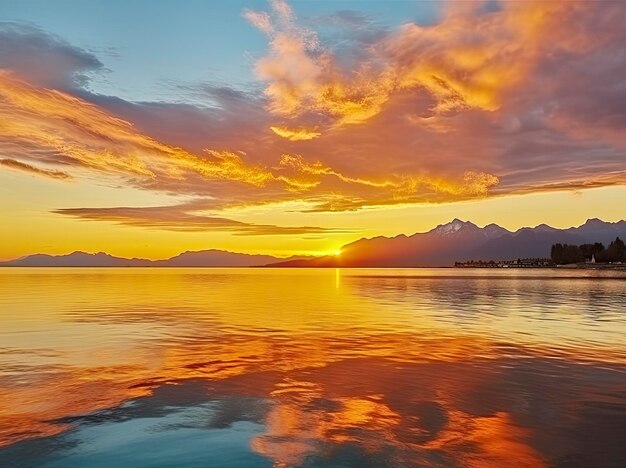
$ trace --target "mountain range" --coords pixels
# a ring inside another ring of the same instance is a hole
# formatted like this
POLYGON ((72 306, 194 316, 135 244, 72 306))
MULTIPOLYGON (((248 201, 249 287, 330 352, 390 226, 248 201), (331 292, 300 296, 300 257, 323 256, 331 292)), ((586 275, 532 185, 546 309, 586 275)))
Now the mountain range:
POLYGON ((254 255, 217 250, 188 251, 165 260, 155 260, 116 257, 102 252, 93 254, 78 251, 65 255, 36 254, 5 262, 0 262, 0 266, 61 267, 245 267, 260 266, 283 267, 429 267, 452 266, 455 261, 482 260, 505 260, 521 258, 537 258, 550 257, 550 247, 556 243, 578 244, 600 242, 606 245, 617 237, 626 239, 626 221, 611 223, 594 218, 588 220, 581 226, 564 229, 558 229, 542 224, 533 228, 525 227, 512 232, 493 223, 481 228, 471 222, 455 219, 448 223, 440 225, 430 231, 407 236, 403 234, 393 237, 364 238, 343 246, 338 256, 280 258, 268 255, 254 255))
POLYGON ((27 267, 247 267, 263 265, 285 261, 302 260, 308 257, 292 257, 285 259, 268 255, 255 255, 218 250, 187 251, 168 259, 158 260, 153 260, 137 258, 125 258, 113 256, 103 252, 95 253, 89 253, 78 251, 65 255, 36 254, 5 262, 0 262, 0 266, 27 267))
POLYGON ((582 226, 565 229, 558 229, 542 224, 533 228, 525 227, 513 232, 494 224, 490 224, 481 228, 471 222, 455 219, 449 223, 440 225, 430 231, 407 236, 403 234, 393 237, 378 237, 358 240, 342 247, 340 256, 317 257, 312 259, 286 261, 271 265, 277 267, 431 267, 452 266, 455 261, 482 260, 505 260, 521 258, 545 258, 550 256, 551 246, 556 243, 578 244, 601 242, 606 245, 617 237, 626 239, 626 220, 612 223, 590 218, 582 226))

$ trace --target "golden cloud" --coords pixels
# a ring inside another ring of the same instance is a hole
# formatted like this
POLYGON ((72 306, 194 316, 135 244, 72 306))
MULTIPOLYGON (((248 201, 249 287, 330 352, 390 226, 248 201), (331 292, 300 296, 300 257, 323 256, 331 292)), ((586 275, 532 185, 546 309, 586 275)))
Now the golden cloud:
MULTIPOLYGON (((168 190, 177 189, 184 194, 188 177, 195 176, 210 181, 221 181, 244 184, 259 189, 272 187, 270 199, 275 198, 277 191, 287 193, 311 191, 323 184, 327 186, 311 196, 318 199, 333 194, 341 194, 350 187, 358 186, 383 193, 363 193, 358 199, 405 198, 424 188, 457 197, 483 195, 489 187, 497 184, 497 177, 486 174, 466 177, 459 181, 438 178, 425 175, 388 175, 380 179, 347 175, 317 161, 311 162, 299 155, 283 155, 276 170, 265 165, 251 162, 246 154, 223 150, 206 150, 201 156, 162 142, 140 132, 129 122, 113 116, 99 107, 75 96, 55 90, 34 87, 6 71, 0 71, 0 144, 35 148, 30 160, 39 160, 46 164, 62 164, 66 168, 85 168, 138 180, 155 180, 154 188, 168 180, 168 190), (339 184, 347 184, 344 189, 339 184)), ((21 160, 2 164, 55 178, 70 178, 69 173, 37 167, 21 160)), ((317 132, 304 129, 289 129, 274 127, 274 131, 293 140, 313 137, 317 132)), ((263 203, 267 197, 262 191, 254 195, 258 203, 263 203)), ((348 193, 343 193, 346 198, 354 198, 348 193)))
POLYGON ((523 79, 533 67, 537 50, 554 21, 568 5, 554 2, 523 2, 503 3, 501 12, 488 15, 480 14, 481 4, 452 3, 439 24, 424 26, 410 23, 370 46, 361 62, 348 72, 344 71, 332 51, 322 48, 316 33, 299 25, 286 2, 274 1, 271 13, 247 11, 245 17, 257 28, 268 35, 270 40, 268 53, 257 61, 255 68, 258 77, 267 83, 265 92, 270 101, 270 111, 285 116, 294 116, 306 111, 319 112, 335 117, 339 125, 361 123, 379 114, 393 94, 403 90, 418 92, 426 91, 434 101, 432 111, 440 113, 471 108, 492 111, 499 108, 502 94, 523 79), (468 40, 469 31, 473 36, 468 40))
POLYGON ((291 128, 280 126, 271 126, 270 128, 274 133, 283 138, 287 139, 291 141, 296 141, 311 140, 321 135, 322 134, 316 131, 303 128, 291 128))
POLYGON ((207 178, 235 181, 262 187, 275 179, 269 170, 259 165, 246 164, 240 156, 230 152, 208 151, 209 158, 201 158, 180 148, 164 144, 137 131, 132 124, 112 116, 96 106, 74 96, 54 90, 36 88, 16 78, 6 71, 0 71, 0 138, 24 142, 50 152, 52 160, 61 156, 77 165, 102 171, 151 178, 160 177, 182 179, 186 173, 195 173, 207 178))

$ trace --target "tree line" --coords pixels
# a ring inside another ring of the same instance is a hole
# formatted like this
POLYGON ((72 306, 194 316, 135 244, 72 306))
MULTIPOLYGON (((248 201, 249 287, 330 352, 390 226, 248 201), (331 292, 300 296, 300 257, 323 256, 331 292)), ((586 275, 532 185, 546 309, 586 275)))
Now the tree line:
POLYGON ((551 246, 551 259, 553 263, 558 264, 580 263, 591 260, 592 256, 598 262, 602 263, 623 262, 626 260, 626 250, 624 241, 618 237, 612 241, 606 249, 602 243, 585 244, 579 245, 562 244, 558 243, 551 246))

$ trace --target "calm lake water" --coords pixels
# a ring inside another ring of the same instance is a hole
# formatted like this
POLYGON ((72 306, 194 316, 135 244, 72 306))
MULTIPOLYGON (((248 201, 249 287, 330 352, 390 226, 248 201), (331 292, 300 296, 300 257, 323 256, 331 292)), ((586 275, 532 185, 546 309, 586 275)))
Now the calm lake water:
POLYGON ((626 272, 540 270, 374 269, 351 270, 199 269, 0 269, 0 466, 73 467, 285 467, 298 466, 369 467, 418 466, 435 467, 626 467, 626 272))

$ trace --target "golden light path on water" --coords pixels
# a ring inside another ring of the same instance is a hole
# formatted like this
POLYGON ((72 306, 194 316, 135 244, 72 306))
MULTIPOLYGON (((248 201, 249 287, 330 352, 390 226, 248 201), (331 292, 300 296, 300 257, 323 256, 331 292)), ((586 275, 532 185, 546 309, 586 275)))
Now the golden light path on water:
MULTIPOLYGON (((28 451, 33 463, 45 461, 37 451, 41 441, 61 444, 45 450, 63 460, 77 460, 72 466, 89 466, 88 453, 99 453, 89 442, 75 442, 89 429, 149 418, 189 418, 179 427, 223 431, 243 422, 253 424, 244 442, 251 455, 276 466, 313 466, 317 463, 385 466, 498 466, 514 459, 518 466, 546 466, 574 457, 582 461, 604 456, 611 463, 625 454, 617 441, 626 406, 625 337, 626 275, 622 272, 534 270, 445 270, 109 269, 0 269, 0 463, 28 451), (74 439, 74 452, 64 452, 62 438, 74 439)), ((205 443, 195 448, 210 460, 224 445, 205 443)))

